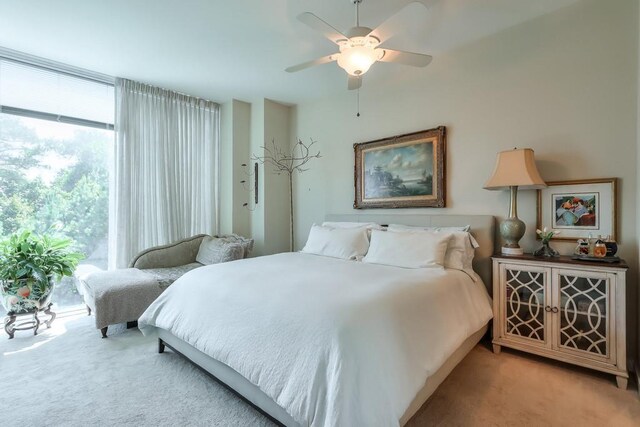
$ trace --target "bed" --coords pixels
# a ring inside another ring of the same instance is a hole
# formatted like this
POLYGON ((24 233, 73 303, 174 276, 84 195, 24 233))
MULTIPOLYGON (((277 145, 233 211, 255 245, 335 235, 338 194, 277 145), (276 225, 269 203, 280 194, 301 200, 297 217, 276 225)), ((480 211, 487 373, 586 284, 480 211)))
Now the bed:
POLYGON ((476 251, 473 267, 483 281, 474 282, 464 272, 448 269, 421 271, 335 259, 302 253, 279 254, 200 268, 185 275, 152 304, 138 322, 144 334, 158 334, 161 351, 168 346, 192 361, 276 421, 286 426, 379 425, 404 425, 424 403, 437 387, 485 334, 491 315, 490 299, 485 286, 490 285, 490 256, 493 252, 494 220, 491 216, 362 215, 329 216, 326 220, 441 226, 468 225, 480 246, 476 251))

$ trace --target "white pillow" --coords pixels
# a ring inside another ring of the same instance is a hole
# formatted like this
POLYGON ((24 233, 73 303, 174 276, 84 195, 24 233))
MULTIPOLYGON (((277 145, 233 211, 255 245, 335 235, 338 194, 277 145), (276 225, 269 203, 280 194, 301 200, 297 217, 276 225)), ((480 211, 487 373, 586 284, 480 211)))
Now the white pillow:
POLYGON ((372 222, 336 222, 326 221, 322 223, 322 227, 339 228, 359 228, 363 227, 370 230, 373 229, 382 230, 383 228, 382 226, 376 223, 372 222))
POLYGON ((445 231, 452 236, 448 246, 444 264, 445 268, 448 268, 460 270, 468 274, 474 281, 478 281, 479 276, 473 271, 472 263, 475 253, 475 248, 478 247, 477 243, 471 234, 467 232, 457 231, 449 233, 445 231))
MULTIPOLYGON (((475 253, 475 248, 479 247, 476 241, 471 234, 465 231, 452 231, 448 229, 446 230, 437 230, 436 233, 451 234, 451 239, 448 245, 444 261, 444 267, 447 268, 461 270, 470 276, 474 281, 478 281, 479 277, 473 270, 472 263, 475 253)), ((422 233, 435 232, 431 230, 426 230, 419 227, 415 227, 410 230, 418 234, 422 233)), ((401 230, 410 231, 402 227, 407 226, 397 225, 389 225, 389 230, 401 230)))
POLYGON ((370 249, 362 261, 366 263, 381 264, 407 268, 442 268, 448 244, 451 234, 422 231, 418 233, 409 231, 388 231, 372 230, 370 249))
POLYGON ((355 228, 334 228, 319 226, 314 224, 311 228, 306 245, 301 252, 343 259, 358 259, 364 256, 368 252, 369 244, 367 233, 367 229, 363 227, 355 228))
POLYGON ((450 226, 446 227, 436 226, 411 226, 399 224, 389 224, 388 229, 392 231, 412 230, 435 231, 463 231, 468 232, 470 229, 470 225, 462 226, 450 226))

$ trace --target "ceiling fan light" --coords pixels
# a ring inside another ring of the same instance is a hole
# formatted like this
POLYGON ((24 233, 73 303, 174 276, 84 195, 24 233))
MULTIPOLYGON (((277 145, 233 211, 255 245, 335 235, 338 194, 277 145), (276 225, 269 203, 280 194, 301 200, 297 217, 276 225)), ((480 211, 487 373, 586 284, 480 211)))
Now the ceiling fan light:
POLYGON ((338 65, 342 68, 349 74, 353 76, 360 76, 367 72, 373 63, 379 59, 379 55, 377 51, 371 47, 365 46, 354 46, 352 47, 347 47, 341 49, 341 53, 337 60, 338 65))

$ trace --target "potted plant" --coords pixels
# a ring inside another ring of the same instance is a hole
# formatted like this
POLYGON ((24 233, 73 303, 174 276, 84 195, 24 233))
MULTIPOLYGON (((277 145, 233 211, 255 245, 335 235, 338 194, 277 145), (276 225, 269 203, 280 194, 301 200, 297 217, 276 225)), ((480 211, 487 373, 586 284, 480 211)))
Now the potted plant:
POLYGON ((28 231, 24 231, 12 235, 0 242, 0 297, 3 305, 8 314, 14 315, 34 312, 46 308, 50 302, 54 284, 64 276, 71 276, 78 263, 82 258, 82 254, 70 250, 71 240, 59 238, 47 234, 41 235, 28 231))

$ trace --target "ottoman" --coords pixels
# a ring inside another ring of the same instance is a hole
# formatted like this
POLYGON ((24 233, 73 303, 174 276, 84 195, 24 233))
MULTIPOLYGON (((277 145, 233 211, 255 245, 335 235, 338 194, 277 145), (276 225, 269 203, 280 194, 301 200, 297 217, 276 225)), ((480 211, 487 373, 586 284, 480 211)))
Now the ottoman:
POLYGON ((135 322, 154 300, 176 279, 186 272, 201 265, 196 263, 178 268, 142 270, 135 268, 131 268, 108 271, 93 271, 78 275, 77 288, 83 298, 89 312, 95 314, 95 327, 101 330, 102 337, 107 338, 108 325, 135 322))

